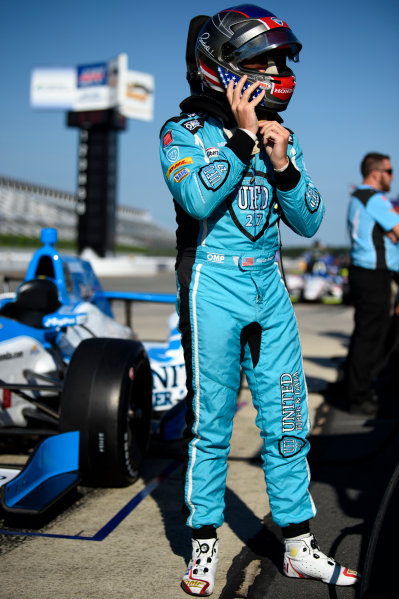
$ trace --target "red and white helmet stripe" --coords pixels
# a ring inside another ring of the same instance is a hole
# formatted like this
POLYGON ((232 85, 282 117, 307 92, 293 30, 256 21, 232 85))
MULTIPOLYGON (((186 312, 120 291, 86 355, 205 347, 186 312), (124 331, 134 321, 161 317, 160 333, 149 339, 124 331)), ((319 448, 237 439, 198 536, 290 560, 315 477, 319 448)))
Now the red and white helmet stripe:
POLYGON ((204 64, 200 59, 199 61, 199 69, 203 77, 207 81, 208 86, 218 91, 225 91, 221 83, 217 73, 204 64))

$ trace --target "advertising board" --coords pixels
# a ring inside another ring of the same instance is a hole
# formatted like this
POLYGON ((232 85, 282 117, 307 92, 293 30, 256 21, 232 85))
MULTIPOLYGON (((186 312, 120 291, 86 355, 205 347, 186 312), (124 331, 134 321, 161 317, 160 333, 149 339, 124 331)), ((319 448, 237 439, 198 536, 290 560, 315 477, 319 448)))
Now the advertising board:
POLYGON ((36 109, 62 109, 72 111, 104 110, 115 107, 124 117, 143 120, 152 120, 153 116, 154 94, 154 79, 152 75, 135 71, 129 71, 127 67, 128 60, 126 54, 121 54, 107 62, 101 62, 80 65, 76 67, 44 67, 36 68, 32 71, 30 96, 31 106, 36 109))

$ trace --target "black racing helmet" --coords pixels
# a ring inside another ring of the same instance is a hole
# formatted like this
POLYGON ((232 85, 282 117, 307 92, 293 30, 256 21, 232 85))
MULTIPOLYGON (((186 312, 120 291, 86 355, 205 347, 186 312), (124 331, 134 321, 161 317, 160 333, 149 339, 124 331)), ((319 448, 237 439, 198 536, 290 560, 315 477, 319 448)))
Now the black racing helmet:
MULTIPOLYGON (((251 4, 243 4, 220 12, 205 21, 196 39, 195 54, 197 76, 196 85, 200 77, 204 89, 209 88, 217 92, 225 93, 230 80, 234 79, 235 85, 245 73, 248 77, 244 90, 257 80, 262 83, 252 96, 255 97, 264 89, 266 94, 259 106, 268 110, 281 111, 286 109, 295 88, 295 75, 286 64, 287 58, 297 63, 302 45, 286 23, 267 10, 251 4), (260 61, 265 65, 265 72, 251 68, 251 61, 254 65, 260 61)), ((204 21, 205 17, 199 17, 204 21)))

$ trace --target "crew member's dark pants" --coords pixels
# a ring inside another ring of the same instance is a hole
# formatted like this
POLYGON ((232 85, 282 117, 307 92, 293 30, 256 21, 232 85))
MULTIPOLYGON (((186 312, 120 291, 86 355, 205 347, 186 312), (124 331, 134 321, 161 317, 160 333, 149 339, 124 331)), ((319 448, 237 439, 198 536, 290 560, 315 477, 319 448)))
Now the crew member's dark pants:
POLYGON ((349 280, 351 295, 355 308, 355 325, 351 340, 345 367, 345 384, 348 407, 366 403, 373 399, 372 381, 384 365, 386 354, 386 345, 391 315, 391 284, 393 273, 387 270, 370 270, 355 266, 351 266, 349 272, 349 280))

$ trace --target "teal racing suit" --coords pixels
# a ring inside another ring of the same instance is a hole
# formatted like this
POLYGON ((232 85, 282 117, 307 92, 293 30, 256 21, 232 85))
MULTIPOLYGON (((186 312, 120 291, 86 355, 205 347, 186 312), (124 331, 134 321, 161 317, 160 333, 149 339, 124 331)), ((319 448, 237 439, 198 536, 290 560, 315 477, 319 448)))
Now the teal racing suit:
MULTIPOLYGON (((190 110, 166 122, 161 132, 160 156, 165 181, 174 199, 178 228, 176 274, 178 294, 177 305, 187 372, 187 461, 185 475, 185 502, 188 515, 187 524, 195 529, 207 525, 222 526, 228 452, 240 381, 240 363, 246 376, 257 413, 256 423, 260 430, 262 441, 261 453, 273 521, 281 527, 303 522, 315 516, 315 507, 308 489, 310 476, 307 461, 309 424, 306 385, 296 321, 288 293, 280 273, 276 255, 279 245, 279 222, 281 218, 299 235, 310 237, 316 232, 321 222, 324 210, 322 201, 304 166, 302 152, 295 135, 291 134, 288 147, 289 167, 281 173, 275 172, 265 150, 243 130, 226 126, 223 112, 212 108, 206 112, 190 110)), ((199 107, 197 98, 184 101, 180 107, 199 107)))

